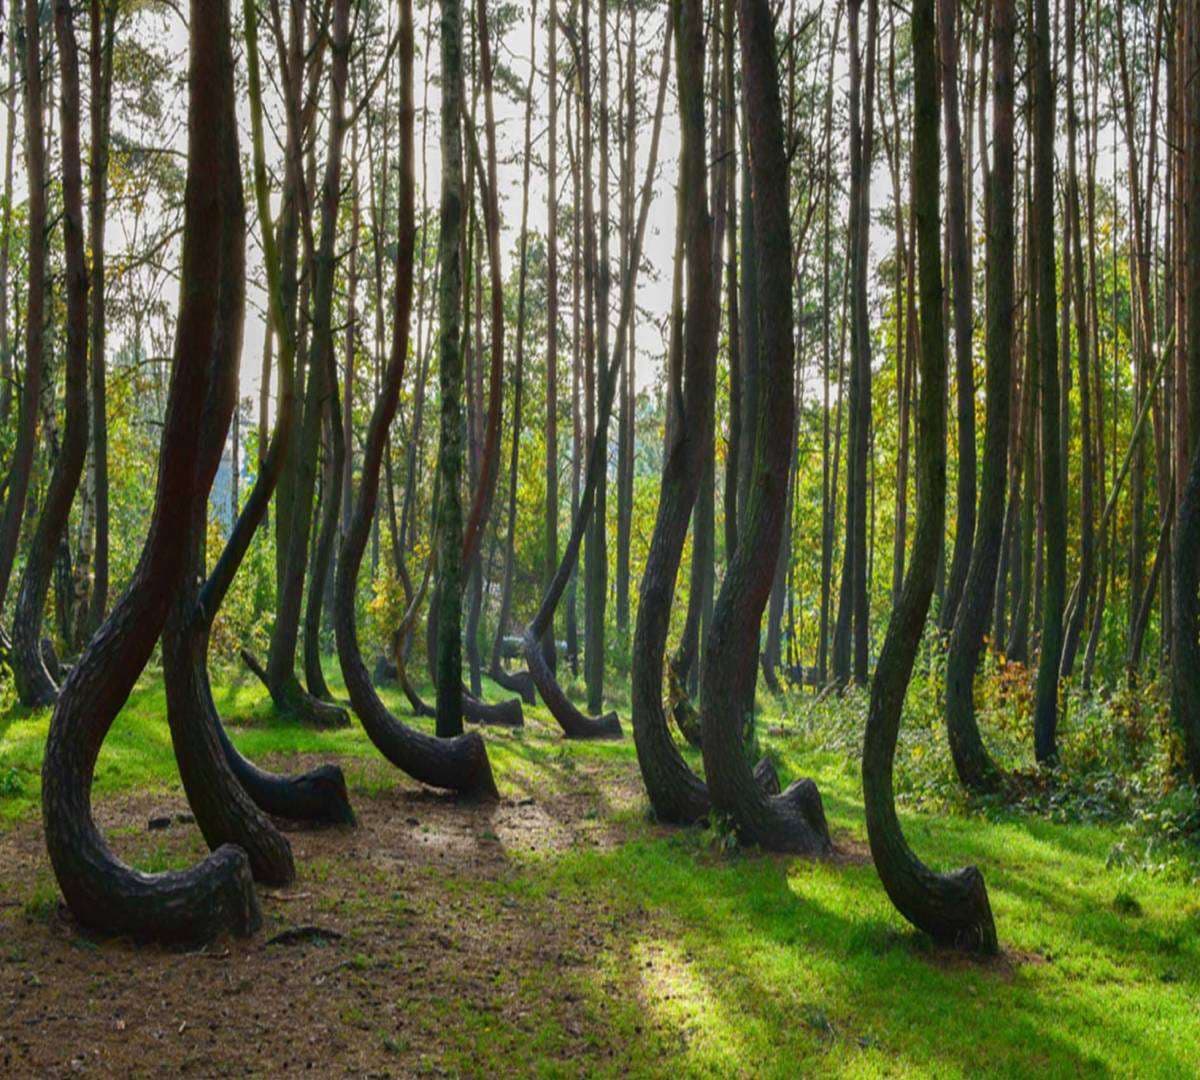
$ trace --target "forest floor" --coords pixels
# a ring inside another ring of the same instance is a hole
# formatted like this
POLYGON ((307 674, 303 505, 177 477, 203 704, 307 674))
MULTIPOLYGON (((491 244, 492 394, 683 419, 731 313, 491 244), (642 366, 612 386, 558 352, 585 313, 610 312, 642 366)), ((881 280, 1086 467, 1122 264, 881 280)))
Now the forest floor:
MULTIPOLYGON (((1112 858, 1130 838, 1120 827, 1060 824, 1036 815, 902 811, 909 841, 932 866, 978 863, 985 874, 1004 952, 993 962, 970 961, 929 947, 891 908, 867 855, 857 760, 802 733, 803 701, 768 708, 762 736, 786 778, 812 774, 820 784, 839 854, 819 862, 739 851, 710 831, 665 829, 649 821, 631 738, 604 744, 565 744, 542 709, 528 709, 524 732, 485 732, 503 799, 495 807, 465 806, 414 784, 380 759, 358 725, 339 732, 300 731, 275 717, 257 685, 239 674, 218 679, 217 700, 242 751, 276 769, 294 770, 328 759, 344 766, 359 821, 357 830, 292 831, 298 877, 287 890, 262 889, 265 928, 249 941, 223 940, 197 951, 151 948, 82 934, 61 905, 39 830, 38 770, 47 714, 0 715, 0 1075, 325 1073, 367 1075, 889 1075, 1194 1075, 1200 1058, 1200 903, 1194 869, 1157 869, 1112 858)), ((114 726, 100 759, 94 804, 97 821, 123 859, 150 870, 188 866, 206 851, 175 776, 160 684, 147 675, 114 726)))

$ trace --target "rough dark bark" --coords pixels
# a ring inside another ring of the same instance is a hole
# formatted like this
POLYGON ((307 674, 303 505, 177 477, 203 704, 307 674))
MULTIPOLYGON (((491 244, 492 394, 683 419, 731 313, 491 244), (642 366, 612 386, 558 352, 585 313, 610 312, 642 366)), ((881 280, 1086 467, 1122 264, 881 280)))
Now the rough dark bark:
POLYGON ((946 456, 946 357, 942 318, 942 281, 939 246, 939 149, 934 0, 913 0, 914 92, 913 170, 918 243, 921 338, 917 435, 918 501, 913 553, 899 604, 893 611, 873 681, 864 746, 862 773, 869 842, 878 873, 888 895, 904 917, 940 942, 973 951, 994 952, 998 944, 983 877, 973 866, 943 876, 928 870, 908 847, 896 814, 892 781, 895 750, 903 704, 929 610, 945 518, 946 456))
POLYGON ((462 16, 460 0, 440 0, 442 91, 441 116, 441 191, 439 244, 438 337, 440 395, 440 428, 437 468, 440 495, 435 514, 438 548, 436 594, 430 617, 437 620, 436 647, 432 660, 435 668, 437 735, 449 738, 462 734, 462 698, 463 516, 461 494, 463 467, 463 361, 460 338, 463 281, 462 236, 464 209, 462 151, 462 16))
POLYGON ((1041 392, 1041 449, 1046 561, 1041 642, 1034 723, 1035 756, 1040 764, 1051 764, 1057 759, 1057 741, 1059 673, 1063 642, 1063 618, 1065 602, 1066 532, 1060 438, 1060 393, 1058 367, 1056 266, 1053 242, 1054 182, 1054 87, 1051 70, 1051 32, 1048 0, 1034 0, 1034 187, 1035 230, 1041 239, 1035 268, 1038 281, 1038 364, 1041 392))
POLYGON ((69 0, 56 0, 54 17, 62 84, 59 97, 61 117, 63 206, 62 214, 66 271, 67 308, 65 370, 65 418, 57 455, 42 509, 30 546, 13 615, 11 664, 19 699, 27 706, 44 707, 54 703, 59 689, 45 666, 41 647, 43 614, 55 560, 84 467, 87 448, 88 307, 87 302, 88 279, 84 253, 82 174, 80 143, 80 95, 78 53, 69 0))
POLYGON ((714 807, 728 815, 742 842, 812 855, 828 853, 832 847, 819 793, 811 780, 798 780, 779 796, 764 795, 745 756, 743 740, 745 711, 753 706, 759 627, 771 586, 782 535, 794 423, 794 351, 788 177, 773 24, 767 0, 740 0, 738 9, 752 189, 758 288, 759 406, 752 440, 756 450, 744 520, 740 523, 738 548, 729 566, 714 609, 701 676, 701 706, 705 771, 714 807))
MULTIPOLYGON (((411 0, 401 0, 399 33, 400 103, 399 233, 396 254, 391 352, 365 440, 359 487, 350 523, 337 560, 334 619, 339 658, 351 703, 371 740, 387 759, 420 782, 485 799, 498 797, 484 741, 475 731, 452 738, 435 738, 408 727, 392 716, 374 690, 359 648, 354 601, 355 588, 377 503, 381 462, 389 427, 396 411, 408 350, 413 289, 413 255, 415 244, 415 220, 413 66, 414 44, 411 0)), ((452 694, 458 711, 462 709, 461 677, 452 694)), ((398 667, 404 659, 402 646, 396 652, 398 667)))
POLYGON ((632 652, 631 719, 639 764, 651 804, 659 821, 686 824, 707 816, 710 806, 707 789, 682 758, 669 731, 663 707, 664 657, 679 566, 689 523, 713 436, 717 335, 719 324, 719 305, 713 265, 713 220, 708 207, 704 134, 704 13, 702 0, 675 0, 670 13, 674 24, 681 140, 679 201, 687 272, 687 303, 683 333, 683 364, 667 387, 668 432, 656 519, 640 589, 632 652))
POLYGON ((973 683, 993 601, 1003 538, 1011 403, 1011 377, 1014 307, 1014 50, 1015 16, 1013 0, 995 0, 992 8, 993 62, 993 159, 988 200, 987 257, 989 266, 987 314, 986 426, 978 526, 966 580, 951 634, 946 673, 946 718, 952 758, 960 781, 971 790, 991 788, 998 778, 998 770, 984 746, 975 716, 973 683))
POLYGON ((129 587, 89 645, 65 685, 50 725, 42 776, 43 821, 51 863, 75 919, 93 929, 161 940, 206 939, 223 932, 250 934, 262 923, 245 851, 225 844, 192 870, 143 875, 116 859, 97 829, 90 811, 91 779, 104 737, 149 659, 188 566, 187 534, 212 485, 236 397, 236 362, 240 350, 244 292, 244 229, 227 2, 193 0, 190 10, 190 36, 188 174, 179 315, 155 506, 145 547, 129 587))
POLYGON ((1193 123, 1186 135, 1181 174, 1191 198, 1185 241, 1190 260, 1183 285, 1183 311, 1186 328, 1186 360, 1189 388, 1197 390, 1188 403, 1198 411, 1189 417, 1192 448, 1187 480, 1177 513, 1174 558, 1172 562, 1174 601, 1174 633, 1172 663, 1172 718, 1184 747, 1185 767, 1193 783, 1200 784, 1200 646, 1197 641, 1200 573, 1196 552, 1200 551, 1200 341, 1200 273, 1195 264, 1196 252, 1200 250, 1200 217, 1195 200, 1200 194, 1200 20, 1193 11, 1189 22, 1186 55, 1180 62, 1188 88, 1186 103, 1193 123))

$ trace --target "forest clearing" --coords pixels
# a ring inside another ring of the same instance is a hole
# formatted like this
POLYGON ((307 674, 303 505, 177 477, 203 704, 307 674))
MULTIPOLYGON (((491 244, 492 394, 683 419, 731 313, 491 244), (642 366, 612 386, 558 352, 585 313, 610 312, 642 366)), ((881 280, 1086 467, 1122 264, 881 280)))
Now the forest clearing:
MULTIPOLYGON (((825 707, 845 718, 820 717, 808 701, 768 713, 769 743, 786 771, 800 762, 820 783, 838 853, 816 863, 724 848, 708 830, 663 828, 648 820, 631 744, 566 743, 543 709, 529 710, 525 731, 487 733, 503 799, 470 807, 397 778, 358 730, 316 733, 280 723, 245 676, 216 690, 240 747, 271 767, 297 771, 327 759, 343 766, 360 820, 358 829, 288 832, 300 856, 294 884, 263 893, 264 927, 255 938, 184 949, 138 948, 79 935, 60 906, 36 824, 37 793, 32 787, 8 810, 0 840, 1 1003, 8 1023, 0 1063, 11 1074, 93 1072, 231 1074, 319 1069, 366 1074, 703 1075, 829 1073, 836 1075, 1186 1075, 1200 1052, 1200 913, 1188 851, 1127 827, 987 808, 967 815, 913 789, 905 826, 935 863, 968 857, 990 868, 989 887, 1006 946, 998 957, 976 961, 926 943, 892 910, 869 861, 853 747, 815 731, 851 733, 862 723, 862 697, 825 707)), ((187 867, 204 854, 203 839, 180 816, 189 812, 159 718, 163 691, 152 683, 137 689, 105 748, 97 777, 97 813, 118 852, 149 870, 187 867)), ((941 793, 953 787, 948 755, 918 750, 937 743, 937 728, 924 728, 902 754, 900 768, 941 793)), ((19 719, 0 735, 6 760, 37 765, 45 720, 19 719)))
POLYGON ((641 1075, 1200 1076, 1200 6, 1189 0, 545 0, 0 0, 0 1075, 641 1075))

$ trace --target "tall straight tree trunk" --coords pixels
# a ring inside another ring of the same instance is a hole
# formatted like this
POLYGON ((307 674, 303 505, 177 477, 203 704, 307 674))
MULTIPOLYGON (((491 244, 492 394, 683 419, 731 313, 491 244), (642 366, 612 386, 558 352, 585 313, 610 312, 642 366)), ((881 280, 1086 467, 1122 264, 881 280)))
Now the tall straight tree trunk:
MULTIPOLYGON (((619 392, 618 441, 617 541, 616 564, 616 627, 623 640, 629 629, 630 609, 630 567, 633 506, 635 371, 636 339, 636 311, 630 327, 629 346, 621 371, 619 392)), ((632 240, 633 188, 636 160, 636 141, 637 9, 632 4, 629 8, 628 39, 624 69, 625 113, 620 161, 620 224, 622 261, 627 261, 632 240)))
POLYGON ((438 331, 440 422, 437 474, 439 501, 436 510, 437 549, 436 728, 440 737, 453 737, 462 734, 462 705, 463 513, 461 492, 463 472, 463 361, 461 348, 463 189, 462 137, 463 60, 461 0, 440 0, 442 101, 441 106, 441 192, 439 248, 438 331))
POLYGON ((65 372, 65 419, 60 443, 42 509, 30 546, 14 611, 11 662, 18 696, 25 706, 53 705, 59 690, 46 666, 41 641, 42 620, 54 561, 67 528, 70 511, 83 470, 87 448, 88 279, 84 251, 82 176, 80 141, 80 95, 78 53, 69 0, 56 0, 54 17, 62 83, 60 96, 62 153, 61 166, 63 193, 63 241, 65 254, 67 306, 65 372))
POLYGON ((15 374, 10 323, 10 265, 12 230, 13 172, 17 125, 16 101, 18 78, 15 20, 10 14, 9 28, 6 32, 8 86, 3 94, 6 117, 6 128, 4 158, 4 194, 3 210, 0 216, 0 309, 0 424, 8 424, 11 415, 13 382, 15 374))
POLYGON ((940 260, 939 147, 934 0, 913 0, 914 105, 913 162, 921 322, 920 385, 917 424, 918 507, 913 553, 899 605, 893 611, 873 682, 864 743, 862 774, 869 843, 877 870, 890 899, 904 917, 940 943, 987 954, 997 951, 996 933, 983 877, 974 866, 943 875, 930 871, 909 848, 896 815, 893 786, 893 762, 904 701, 928 614, 944 529, 946 474, 946 345, 942 321, 942 278, 940 260))
MULTIPOLYGON (((545 370, 546 427, 545 432, 545 516, 542 585, 546 588, 552 579, 558 559, 559 478, 558 459, 558 378, 559 309, 558 226, 558 120, 559 98, 558 75, 558 0, 550 0, 548 13, 549 35, 548 79, 549 119, 547 182, 547 243, 546 260, 547 320, 545 370)), ((543 649, 552 672, 558 668, 553 624, 543 639, 543 649)))
POLYGON ((1095 550, 1093 439, 1091 414, 1090 337, 1089 300, 1084 268, 1081 212, 1077 158, 1079 121, 1075 88, 1077 41, 1075 4, 1066 4, 1066 77, 1068 144, 1067 210, 1071 224, 1072 245, 1070 267, 1070 277, 1073 293, 1079 371, 1081 472, 1080 505, 1080 575, 1068 613, 1059 678, 1068 678, 1072 672, 1085 621, 1093 585, 1095 550))
POLYGON ((81 614, 80 645, 98 628, 107 607, 109 586, 109 498, 106 384, 106 318, 104 240, 107 204, 107 180, 116 4, 110 0, 92 0, 90 7, 90 45, 89 50, 91 100, 89 185, 90 307, 89 341, 91 406, 91 480, 95 537, 91 552, 90 582, 85 579, 87 611, 81 614))
POLYGON ((1054 184, 1054 141, 1055 95, 1051 69, 1051 32, 1048 0, 1034 0, 1034 54, 1032 61, 1034 84, 1034 194, 1035 230, 1040 240, 1036 258, 1038 343, 1038 364, 1041 392, 1041 451, 1045 536, 1045 575, 1041 644, 1034 724, 1035 755, 1040 764, 1050 764, 1057 759, 1057 740, 1059 672, 1063 643, 1063 620, 1065 600, 1066 534, 1060 439, 1056 271, 1053 238, 1054 184))
POLYGON ((43 116, 44 97, 41 68, 40 22, 37 5, 26 3, 24 19, 24 105, 26 172, 28 189, 25 336, 25 370, 16 438, 6 484, 7 498, 0 526, 0 611, 4 606, 14 565, 36 449, 43 371, 46 268, 46 152, 43 116))
POLYGON ((986 426, 977 539, 951 635, 946 674, 946 719, 953 761, 960 781, 972 791, 993 786, 998 773, 982 741, 975 715, 973 683, 995 593, 995 581, 1003 540, 1010 421, 1014 294, 1015 231, 1014 226, 1014 47, 1015 21, 1014 0, 995 0, 991 12, 993 59, 993 159, 989 175, 987 244, 988 278, 987 317, 986 426))
POLYGON ((972 282, 970 251, 971 222, 967 214, 967 198, 959 98, 958 34, 955 20, 959 5, 953 0, 938 0, 938 35, 942 68, 942 101, 946 136, 947 192, 947 228, 950 257, 949 268, 953 286, 953 313, 957 399, 957 516, 954 545, 940 621, 944 632, 951 631, 969 567, 975 535, 976 466, 975 399, 973 352, 972 282))
MULTIPOLYGON (((599 162, 599 212, 598 241, 593 237, 592 250, 596 265, 595 310, 597 394, 602 397, 611 392, 604 382, 608 379, 610 296, 611 267, 609 249, 610 215, 609 179, 609 95, 608 0, 599 0, 599 162)), ((588 597, 586 609, 585 679, 589 712, 598 713, 603 709, 606 650, 605 641, 608 577, 607 532, 607 468, 597 478, 594 507, 587 536, 585 573, 588 597)), ((590 141, 591 109, 585 100, 585 140, 590 141)), ((590 63, 590 53, 585 47, 584 64, 590 63)), ((596 228, 594 214, 589 216, 594 234, 596 228)), ((591 170, 584 167, 589 189, 591 170)), ((594 432, 593 438, 607 439, 594 432)))
MULTIPOLYGON (((1173 564, 1175 613, 1172 676, 1172 717, 1183 744, 1186 769, 1193 783, 1200 783, 1200 647, 1197 642, 1198 620, 1198 564, 1196 552, 1200 550, 1200 389, 1189 395, 1190 461, 1186 485, 1179 505, 1173 564)), ((1190 252, 1182 285, 1189 390, 1200 387, 1200 274, 1194 261, 1200 248, 1200 128, 1200 20, 1192 9, 1186 23, 1185 46, 1177 62, 1181 69, 1179 83, 1186 95, 1179 105, 1186 116, 1179 181, 1186 199, 1186 220, 1177 226, 1186 230, 1186 249, 1190 252)))

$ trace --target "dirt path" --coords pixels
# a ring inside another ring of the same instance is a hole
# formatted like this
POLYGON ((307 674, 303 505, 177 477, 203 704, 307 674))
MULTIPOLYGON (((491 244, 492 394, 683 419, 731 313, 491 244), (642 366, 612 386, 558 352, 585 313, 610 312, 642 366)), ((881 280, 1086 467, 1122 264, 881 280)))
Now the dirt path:
MULTIPOLYGON (((566 899, 532 884, 531 862, 580 845, 612 846, 624 838, 611 810, 637 800, 637 787, 578 767, 561 794, 507 800, 494 808, 468 806, 382 775, 352 789, 359 829, 291 833, 299 877, 287 890, 261 890, 265 929, 248 942, 221 940, 200 951, 174 951, 88 937, 61 907, 37 826, 29 823, 0 834, 0 1076, 97 1074, 288 1075, 318 1070, 339 1075, 486 1074, 490 1049, 503 1061, 529 1047, 529 1059, 553 1062, 567 1075, 586 1073, 607 1060, 619 1071, 628 1052, 595 1003, 596 979, 622 979, 619 966, 604 961, 635 928, 607 908, 604 899, 566 899)), ((121 856, 153 870, 201 858, 206 849, 181 796, 131 797, 101 802, 96 819, 121 856), (169 827, 150 830, 149 820, 170 816, 169 827)))

